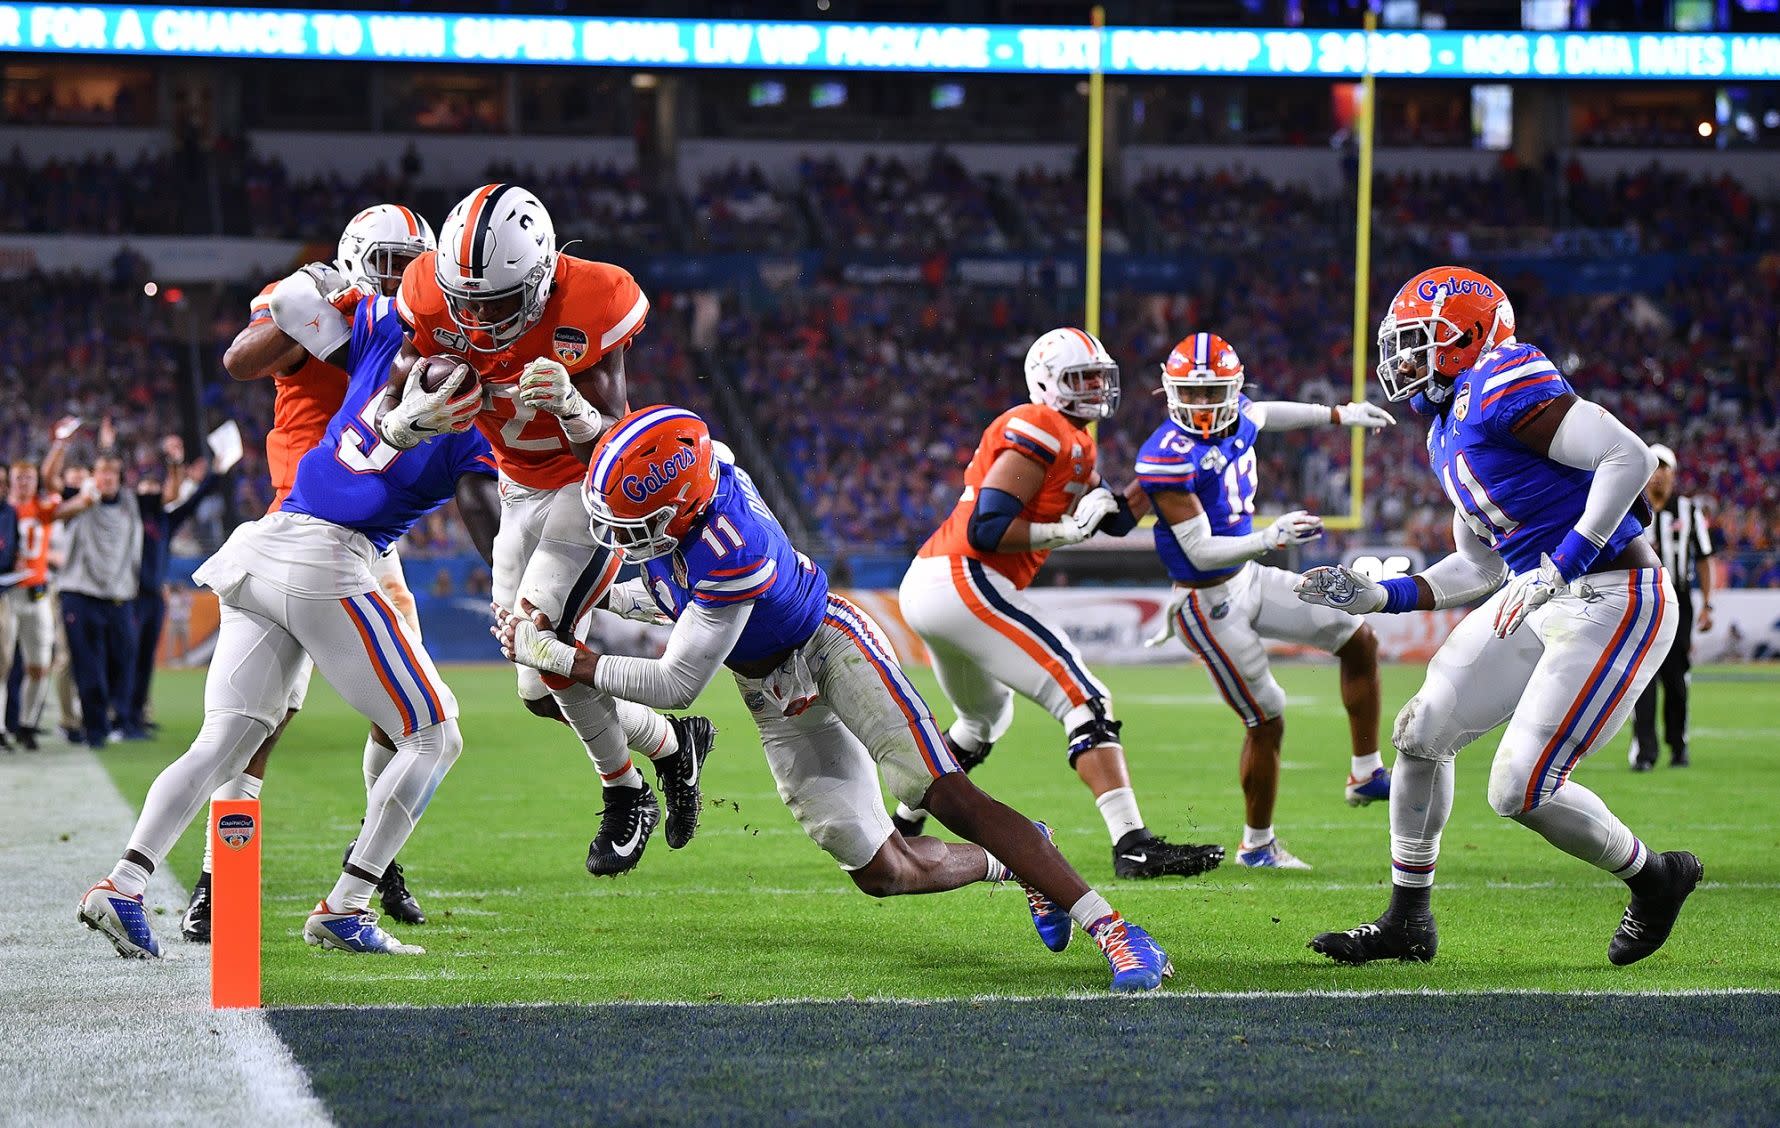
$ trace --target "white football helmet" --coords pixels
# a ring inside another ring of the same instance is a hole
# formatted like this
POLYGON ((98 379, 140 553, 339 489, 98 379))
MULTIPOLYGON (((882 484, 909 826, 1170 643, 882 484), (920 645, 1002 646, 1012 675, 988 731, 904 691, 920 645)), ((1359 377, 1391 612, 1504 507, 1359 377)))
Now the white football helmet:
POLYGON ((436 279, 445 297, 449 315, 477 352, 500 352, 540 320, 553 286, 558 256, 554 226, 543 204, 529 191, 514 185, 497 183, 478 188, 454 207, 445 221, 435 262, 436 279))
POLYGON ((427 221, 409 208, 394 204, 378 204, 363 210, 349 222, 338 241, 337 266, 349 283, 385 296, 393 296, 408 262, 436 246, 434 233, 427 221))
POLYGON ((1025 360, 1025 374, 1031 401, 1073 416, 1094 419, 1110 417, 1117 408, 1120 398, 1119 368, 1100 340, 1082 330, 1074 328, 1056 328, 1042 335, 1030 347, 1025 360))

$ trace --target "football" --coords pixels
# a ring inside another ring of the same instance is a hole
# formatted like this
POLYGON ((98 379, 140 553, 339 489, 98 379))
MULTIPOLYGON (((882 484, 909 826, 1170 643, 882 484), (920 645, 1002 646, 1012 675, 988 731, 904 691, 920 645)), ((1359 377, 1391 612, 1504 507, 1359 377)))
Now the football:
POLYGON ((429 393, 437 391, 449 381, 460 365, 468 367, 468 372, 454 399, 479 391, 479 378, 473 367, 469 367, 465 358, 449 354, 440 354, 433 356, 423 357, 416 361, 411 373, 411 379, 417 381, 421 390, 429 393))

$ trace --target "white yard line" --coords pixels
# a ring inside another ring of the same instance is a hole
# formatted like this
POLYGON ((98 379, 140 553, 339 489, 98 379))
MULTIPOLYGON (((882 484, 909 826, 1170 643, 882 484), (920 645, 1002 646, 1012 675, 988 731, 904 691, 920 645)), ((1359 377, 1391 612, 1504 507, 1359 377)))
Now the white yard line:
POLYGON ((0 889, 0 1052, 0 1091, 8 1095, 0 1122, 83 1125, 98 1123, 328 1125, 332 1122, 290 1052, 257 1011, 211 1011, 208 948, 182 943, 176 929, 187 891, 165 875, 151 882, 147 900, 163 950, 180 958, 146 962, 120 959, 105 939, 75 922, 76 903, 91 883, 109 872, 136 818, 92 752, 82 748, 0 756, 0 889))

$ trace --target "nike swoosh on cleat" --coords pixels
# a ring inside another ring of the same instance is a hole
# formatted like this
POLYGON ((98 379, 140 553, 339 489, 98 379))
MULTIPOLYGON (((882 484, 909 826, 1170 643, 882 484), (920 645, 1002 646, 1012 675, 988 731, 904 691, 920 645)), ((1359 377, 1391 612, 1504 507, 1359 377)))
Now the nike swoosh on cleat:
POLYGON ((1148 853, 1139 852, 1135 853, 1128 853, 1121 855, 1122 859, 1141 864, 1148 862, 1148 853))
POLYGON ((622 846, 613 846, 613 852, 621 857, 627 857, 636 849, 641 837, 641 822, 639 821, 633 828, 633 832, 629 841, 622 846))

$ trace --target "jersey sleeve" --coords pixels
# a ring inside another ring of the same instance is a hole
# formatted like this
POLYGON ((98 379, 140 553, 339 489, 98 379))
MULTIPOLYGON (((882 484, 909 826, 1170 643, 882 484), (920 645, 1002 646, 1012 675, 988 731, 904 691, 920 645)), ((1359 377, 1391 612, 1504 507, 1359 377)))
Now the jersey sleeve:
POLYGON ((986 466, 992 465, 1004 450, 1012 450, 1040 464, 1048 470, 1056 464, 1063 447, 1063 438, 1051 428, 1045 412, 1036 405, 1023 405, 1006 413, 992 423, 984 435, 982 446, 986 466))
POLYGON ((731 605, 759 598, 778 581, 777 563, 772 555, 746 544, 736 548, 729 548, 720 556, 715 553, 703 537, 686 554, 689 588, 693 602, 716 606, 731 605))
POLYGON ((1196 484, 1196 473, 1191 444, 1175 438, 1173 427, 1165 425, 1156 430, 1138 451, 1135 468, 1139 483, 1146 492, 1171 491, 1193 491, 1196 484))
POLYGON ((277 284, 273 282, 265 285, 259 293, 250 301, 250 323, 256 322, 270 318, 270 298, 277 284))
POLYGON ((425 356, 440 352, 442 347, 434 338, 430 330, 439 324, 438 319, 444 315, 444 298, 433 275, 436 252, 428 251, 415 258, 405 269, 394 303, 397 316, 411 334, 415 348, 425 356))
POLYGON ((590 329, 598 332, 597 346, 592 359, 596 361, 610 352, 627 344, 643 329, 649 309, 648 299, 632 275, 621 267, 609 264, 597 264, 604 267, 605 285, 594 287, 596 292, 604 291, 604 300, 590 329))
POLYGON ((1502 357, 1473 377, 1475 405, 1472 410, 1478 413, 1480 425, 1494 437, 1504 439, 1512 437, 1513 431, 1535 408, 1571 392, 1571 387, 1556 366, 1537 349, 1527 347, 1519 350, 1504 350, 1502 357))

